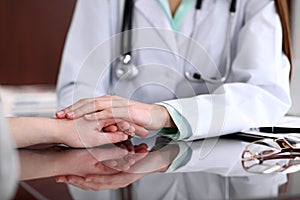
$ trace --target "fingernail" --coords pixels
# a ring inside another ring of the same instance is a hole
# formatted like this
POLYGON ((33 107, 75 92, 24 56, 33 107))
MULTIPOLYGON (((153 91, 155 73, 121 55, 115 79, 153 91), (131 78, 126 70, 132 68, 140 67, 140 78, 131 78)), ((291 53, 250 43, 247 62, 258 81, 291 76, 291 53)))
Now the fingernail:
POLYGON ((127 140, 128 139, 128 135, 124 135, 123 138, 123 140, 127 140))
POLYGON ((75 114, 74 112, 69 112, 71 113, 67 113, 68 118, 69 117, 73 117, 72 118, 76 115, 75 114))
POLYGON ((129 159, 128 162, 129 165, 131 165, 135 164, 135 160, 133 159, 129 159))
POLYGON ((64 115, 66 113, 63 111, 58 111, 57 114, 60 115, 64 115))
POLYGON ((100 127, 95 128, 100 132, 103 132, 103 127, 100 126, 100 127))
POLYGON ((92 179, 90 178, 86 178, 85 181, 88 182, 92 182, 92 179))
POLYGON ((75 181, 71 179, 72 180, 68 180, 68 183, 73 184, 75 183, 75 181))
POLYGON ((58 183, 63 183, 65 181, 61 178, 59 178, 55 181, 58 183))
POLYGON ((128 150, 124 150, 126 149, 122 150, 122 155, 124 156, 128 154, 128 150))
POLYGON ((125 172, 126 171, 130 169, 130 166, 125 164, 125 165, 122 166, 122 168, 125 172))
POLYGON ((136 136, 135 135, 135 133, 133 132, 128 132, 127 134, 132 137, 136 136))
POLYGON ((85 115, 86 120, 87 119, 91 119, 89 120, 93 119, 93 115, 89 114, 87 115, 85 115))
POLYGON ((116 162, 118 161, 111 161, 109 162, 110 166, 115 167, 116 167, 118 163, 116 162))

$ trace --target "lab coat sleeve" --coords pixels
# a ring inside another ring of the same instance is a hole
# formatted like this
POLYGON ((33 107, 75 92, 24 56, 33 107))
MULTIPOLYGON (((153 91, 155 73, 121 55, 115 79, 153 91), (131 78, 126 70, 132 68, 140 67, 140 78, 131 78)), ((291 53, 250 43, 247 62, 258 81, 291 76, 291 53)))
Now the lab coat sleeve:
POLYGON ((191 127, 187 120, 174 108, 166 103, 162 103, 158 103, 157 104, 165 107, 168 111, 171 116, 172 119, 176 126, 175 131, 164 131, 164 129, 161 130, 159 134, 170 138, 174 140, 176 140, 190 137, 192 132, 191 129, 191 127))
POLYGON ((282 29, 280 20, 273 1, 258 1, 248 1, 245 8, 245 21, 242 27, 238 32, 237 37, 237 47, 232 64, 231 74, 227 82, 210 94, 181 99, 166 101, 164 103, 176 109, 189 124, 191 128, 191 133, 182 134, 178 139, 185 139, 189 140, 217 136, 240 131, 253 127, 273 125, 287 113, 291 103, 289 93, 289 76, 290 64, 287 58, 282 51, 282 29))
POLYGON ((109 26, 110 20, 109 15, 110 11, 108 1, 88 0, 78 0, 76 6, 73 18, 67 37, 60 69, 57 86, 58 105, 59 109, 64 108, 74 103, 81 98, 85 98, 97 96, 100 96, 106 93, 107 87, 107 80, 103 79, 100 83, 101 87, 95 89, 95 82, 99 81, 95 75, 98 75, 97 70, 93 71, 95 67, 101 65, 101 58, 110 58, 106 55, 110 52, 109 48, 102 52, 104 53, 99 59, 90 57, 97 48, 102 45, 108 45, 104 42, 109 38, 111 28, 110 30, 109 26), (75 94, 78 90, 76 92, 76 86, 80 86, 81 94, 75 94), (87 73, 88 65, 93 65, 87 73), (87 59, 90 63, 86 63, 87 59), (83 77, 84 72, 86 75, 83 77))

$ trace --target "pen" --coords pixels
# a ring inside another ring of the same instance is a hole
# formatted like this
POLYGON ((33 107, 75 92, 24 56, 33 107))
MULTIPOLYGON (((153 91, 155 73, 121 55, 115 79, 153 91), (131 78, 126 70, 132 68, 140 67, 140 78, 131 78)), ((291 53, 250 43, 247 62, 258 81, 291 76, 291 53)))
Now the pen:
POLYGON ((250 130, 255 130, 260 132, 269 133, 300 133, 300 128, 284 127, 260 127, 258 128, 252 129, 250 130))

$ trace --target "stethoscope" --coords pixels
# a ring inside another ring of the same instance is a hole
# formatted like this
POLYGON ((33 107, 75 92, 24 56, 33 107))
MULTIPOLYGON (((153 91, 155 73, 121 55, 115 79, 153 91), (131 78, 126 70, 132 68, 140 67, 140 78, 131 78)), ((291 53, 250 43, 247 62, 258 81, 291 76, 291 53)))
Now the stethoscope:
MULTIPOLYGON (((126 0, 124 9, 122 29, 121 44, 121 52, 127 52, 119 56, 115 70, 117 78, 124 80, 131 80, 137 77, 139 73, 138 67, 132 63, 131 44, 132 40, 132 36, 130 32, 132 28, 133 14, 134 4, 134 0, 126 0)), ((232 0, 230 6, 229 10, 230 14, 228 22, 226 37, 226 46, 225 46, 227 54, 227 59, 226 63, 225 72, 223 76, 219 78, 211 77, 204 77, 199 73, 193 73, 189 72, 188 67, 185 63, 184 68, 184 75, 187 80, 194 82, 200 82, 217 83, 224 82, 228 79, 231 68, 231 37, 232 25, 236 11, 236 6, 237 2, 236 0, 232 0)), ((194 21, 192 34, 191 38, 195 38, 197 30, 197 26, 199 14, 201 10, 202 4, 202 0, 197 0, 195 8, 196 10, 194 16, 194 21)), ((191 40, 189 40, 188 49, 187 55, 189 55, 190 51, 191 40)))

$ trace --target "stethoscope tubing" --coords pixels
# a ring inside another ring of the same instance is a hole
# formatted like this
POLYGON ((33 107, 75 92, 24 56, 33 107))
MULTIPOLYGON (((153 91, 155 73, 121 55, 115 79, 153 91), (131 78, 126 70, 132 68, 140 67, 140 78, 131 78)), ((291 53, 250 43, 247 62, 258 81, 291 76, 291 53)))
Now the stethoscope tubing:
MULTIPOLYGON (((236 8, 236 0, 232 0, 229 11, 230 13, 227 28, 225 49, 227 53, 226 60, 226 64, 225 71, 224 75, 220 78, 203 77, 200 73, 195 73, 192 75, 187 68, 186 64, 184 64, 184 75, 186 79, 192 82, 206 82, 212 84, 224 83, 228 80, 230 72, 231 72, 231 34, 233 25, 233 21, 235 16, 236 8)), ((198 0, 194 17, 194 26, 192 36, 189 42, 188 51, 189 53, 190 51, 191 40, 196 37, 195 36, 197 30, 196 26, 198 21, 198 17, 200 13, 201 8, 201 4, 199 7, 198 3, 202 0, 198 0)), ((189 54, 188 52, 187 57, 189 54)))
MULTIPOLYGON (((125 0, 125 4, 124 11, 122 29, 121 50, 124 54, 120 55, 120 62, 116 69, 116 74, 118 78, 126 79, 131 80, 137 76, 138 76, 138 68, 132 63, 131 56, 131 48, 132 36, 130 32, 132 28, 133 12, 134 4, 134 0, 125 0), (124 59, 127 58, 127 60, 124 59)), ((226 53, 226 62, 225 71, 224 75, 220 78, 204 77, 199 73, 195 73, 192 75, 189 71, 185 61, 184 66, 184 75, 186 79, 192 82, 205 82, 213 84, 222 83, 227 82, 228 78, 231 71, 231 35, 234 17, 235 17, 237 0, 232 0, 230 5, 229 12, 230 12, 227 29, 226 38, 225 49, 226 53)), ((190 48, 192 40, 196 37, 198 20, 201 11, 202 5, 202 0, 197 0, 195 8, 194 23, 192 35, 189 41, 187 52, 186 55, 186 59, 190 53, 190 48)))

